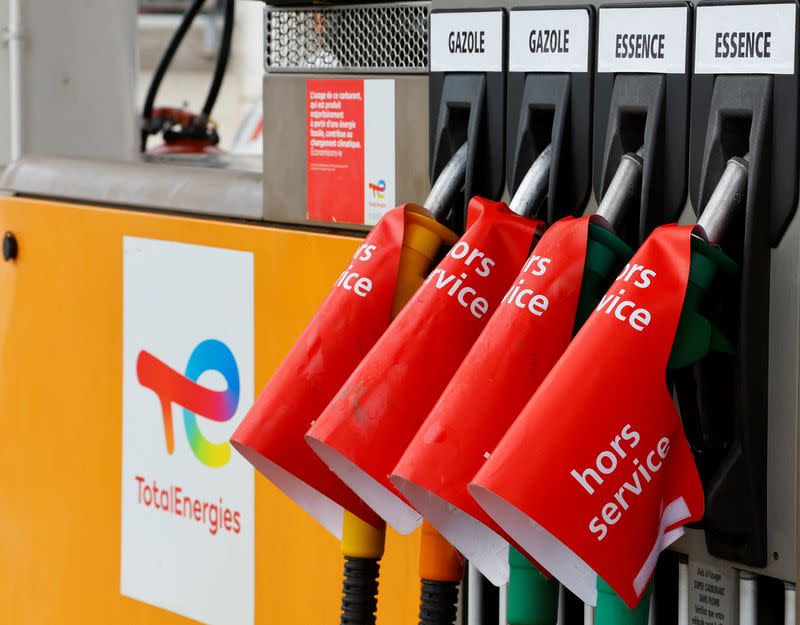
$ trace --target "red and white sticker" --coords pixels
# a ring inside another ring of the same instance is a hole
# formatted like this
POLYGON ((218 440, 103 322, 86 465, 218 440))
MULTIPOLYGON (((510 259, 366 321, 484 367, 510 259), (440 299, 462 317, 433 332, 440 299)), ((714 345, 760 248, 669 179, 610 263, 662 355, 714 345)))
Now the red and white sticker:
POLYGON ((306 187, 307 217, 312 220, 342 223, 373 225, 395 205, 396 176, 395 171, 395 89, 393 80, 357 80, 311 79, 306 81, 306 187))
POLYGON ((666 368, 681 311, 689 273, 691 226, 670 226, 657 228, 620 275, 469 486, 472 493, 492 518, 532 556, 582 600, 595 605, 597 576, 610 585, 631 608, 638 603, 651 578, 660 552, 683 534, 683 525, 703 517, 704 499, 698 473, 666 380, 666 368))

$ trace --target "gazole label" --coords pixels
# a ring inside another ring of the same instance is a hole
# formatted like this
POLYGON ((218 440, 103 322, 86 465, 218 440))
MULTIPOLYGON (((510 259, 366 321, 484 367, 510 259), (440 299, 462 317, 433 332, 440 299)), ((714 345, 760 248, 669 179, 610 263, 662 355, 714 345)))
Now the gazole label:
POLYGON ((753 73, 768 74, 793 74, 795 67, 796 5, 792 4, 737 5, 733 6, 702 6, 697 9, 695 55, 695 72, 701 74, 749 74, 753 73))
POLYGON ((499 10, 492 11, 434 12, 430 14, 430 70, 434 72, 456 72, 463 71, 486 72, 500 72, 503 68, 503 13, 499 10))
POLYGON ((686 57, 688 18, 688 7, 656 7, 652 8, 604 8, 599 10, 598 44, 597 55, 599 73, 684 73, 686 69, 686 57))
POLYGON ((570 72, 575 73, 588 71, 590 35, 589 13, 587 9, 572 9, 568 10, 511 10, 509 31, 510 45, 509 71, 526 72, 570 72))

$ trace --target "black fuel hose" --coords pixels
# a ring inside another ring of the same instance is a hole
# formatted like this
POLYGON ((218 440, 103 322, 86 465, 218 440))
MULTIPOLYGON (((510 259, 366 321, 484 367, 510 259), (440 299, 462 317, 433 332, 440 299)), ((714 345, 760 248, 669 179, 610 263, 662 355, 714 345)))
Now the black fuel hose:
POLYGON ((235 4, 236 0, 226 0, 224 23, 223 32, 212 81, 202 112, 202 122, 205 123, 210 116, 218 96, 226 70, 230 54, 235 14, 235 4))
POLYGON ((419 625, 454 625, 457 614, 457 605, 459 590, 459 582, 429 580, 422 578, 421 583, 421 590, 419 620, 419 625))
POLYGON ((160 59, 149 85, 142 112, 143 123, 141 131, 141 151, 145 152, 147 139, 150 133, 147 125, 151 119, 156 96, 165 75, 181 43, 203 5, 206 0, 196 0, 184 13, 178 28, 173 35, 160 59))
POLYGON ((379 559, 345 556, 340 625, 374 625, 376 621, 379 566, 379 559))
MULTIPOLYGON (((156 97, 167 71, 175 56, 185 36, 204 4, 207 0, 195 0, 184 12, 178 27, 172 36, 158 63, 149 85, 142 112, 142 121, 140 149, 143 153, 146 149, 147 138, 152 133, 149 127, 156 97)), ((207 122, 219 94, 230 55, 235 14, 235 0, 226 0, 223 31, 212 81, 199 121, 202 125, 207 122)))

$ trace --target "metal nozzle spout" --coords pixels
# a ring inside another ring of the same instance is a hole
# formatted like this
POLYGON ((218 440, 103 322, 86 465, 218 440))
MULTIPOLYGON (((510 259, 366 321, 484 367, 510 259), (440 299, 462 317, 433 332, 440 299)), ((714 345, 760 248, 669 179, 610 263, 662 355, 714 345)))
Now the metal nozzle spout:
POLYGON ((743 157, 736 157, 729 159, 720 179, 697 222, 696 233, 711 243, 718 243, 726 230, 739 206, 746 200, 750 155, 748 154, 743 157))
POLYGON ((631 204, 636 203, 640 199, 643 164, 642 154, 644 148, 640 148, 636 153, 627 153, 622 156, 618 167, 596 211, 595 216, 603 226, 612 231, 616 229, 631 204))
POLYGON ((553 157, 552 144, 548 144, 531 165, 511 200, 509 207, 514 213, 523 216, 532 216, 547 194, 553 157))
POLYGON ((424 204, 425 208, 429 210, 435 219, 441 223, 449 216, 449 203, 455 193, 461 189, 464 184, 468 152, 468 143, 464 142, 452 156, 437 178, 424 204))

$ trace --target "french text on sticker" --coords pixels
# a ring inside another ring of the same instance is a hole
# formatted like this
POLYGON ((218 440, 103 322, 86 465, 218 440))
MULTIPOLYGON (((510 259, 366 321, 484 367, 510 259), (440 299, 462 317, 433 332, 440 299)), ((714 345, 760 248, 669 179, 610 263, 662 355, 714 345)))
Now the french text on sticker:
MULTIPOLYGON (((468 271, 461 272, 457 275, 442 267, 437 267, 425 280, 424 284, 432 283, 435 289, 445 291, 449 297, 455 297, 461 306, 468 309, 473 316, 478 319, 482 318, 489 310, 489 304, 487 299, 479 295, 477 289, 463 284, 469 277, 468 271)), ((496 263, 483 252, 475 248, 471 248, 468 242, 460 241, 449 251, 448 256, 454 259, 463 261, 463 265, 469 270, 474 270, 474 274, 480 277, 488 277, 496 263)))
MULTIPOLYGON (((637 305, 633 300, 624 297, 626 289, 621 287, 616 293, 612 293, 613 287, 602 299, 595 310, 600 311, 607 315, 613 314, 614 318, 622 322, 626 322, 635 330, 641 332, 650 324, 652 315, 650 311, 637 305)), ((656 272, 641 265, 628 263, 613 284, 622 283, 628 283, 632 278, 637 277, 632 286, 641 289, 649 288, 652 283, 652 279, 656 276, 656 272)))
MULTIPOLYGON (((654 448, 646 454, 644 464, 638 457, 632 458, 632 474, 616 491, 602 507, 600 514, 592 518, 588 525, 589 529, 596 537, 598 541, 602 541, 608 533, 609 526, 617 524, 625 511, 629 509, 632 502, 632 498, 641 495, 646 484, 651 482, 654 474, 660 470, 669 452, 670 440, 666 437, 662 437, 654 448)), ((589 467, 581 472, 575 469, 571 470, 570 475, 592 496, 620 466, 620 461, 625 459, 641 441, 641 435, 627 423, 615 438, 609 444, 609 448, 600 452, 595 459, 594 467, 589 467)), ((604 489, 604 493, 609 493, 608 489, 604 489)))
MULTIPOLYGON (((350 264, 345 271, 342 272, 334 285, 334 288, 343 288, 344 290, 351 291, 360 297, 365 298, 372 290, 373 284, 371 279, 360 275, 359 271, 353 271, 354 264, 350 264)), ((352 257, 355 262, 368 262, 377 248, 376 245, 366 243, 361 245, 352 257)))
POLYGON ((547 310, 549 306, 549 300, 547 296, 537 292, 526 284, 526 279, 529 275, 536 277, 544 275, 552 259, 542 257, 538 255, 532 255, 525 264, 520 274, 518 282, 511 287, 502 300, 500 304, 512 305, 522 309, 526 309, 534 316, 541 317, 547 310))

